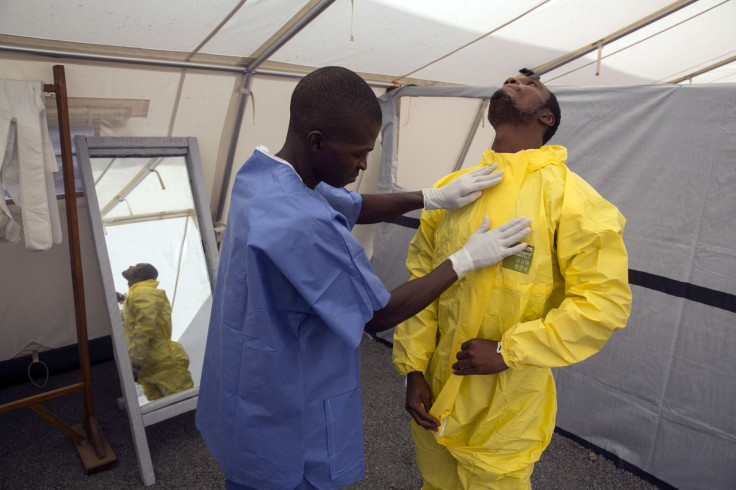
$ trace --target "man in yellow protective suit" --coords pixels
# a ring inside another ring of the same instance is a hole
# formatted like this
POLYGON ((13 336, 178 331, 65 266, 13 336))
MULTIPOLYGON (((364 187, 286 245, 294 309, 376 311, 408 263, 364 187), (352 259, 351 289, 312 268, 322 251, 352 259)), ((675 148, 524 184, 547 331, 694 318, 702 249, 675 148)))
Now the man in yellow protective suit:
MULTIPOLYGON (((526 239, 527 249, 491 267, 468 272, 422 312, 398 326, 394 336, 393 363, 400 373, 407 376, 406 410, 412 415, 412 434, 425 489, 527 489, 535 462, 549 443, 555 426, 556 394, 551 368, 569 365, 583 360, 599 351, 614 331, 625 326, 631 309, 627 256, 622 237, 625 220, 619 211, 565 165, 567 150, 560 146, 543 146, 553 135, 561 120, 556 97, 538 80, 527 77, 509 78, 491 98, 489 121, 497 132, 491 150, 485 151, 480 167, 495 164, 506 173, 502 182, 468 206, 455 210, 423 210, 420 227, 411 243, 406 264, 413 278, 421 277, 457 249, 488 214, 492 225, 522 215, 532 219, 532 232, 526 239)), ((436 182, 437 188, 474 169, 464 169, 436 182)))
POLYGON ((172 340, 171 307, 165 291, 158 288, 158 272, 151 264, 140 263, 127 269, 122 274, 128 282, 129 290, 121 311, 128 352, 136 381, 142 385, 146 398, 151 401, 193 387, 193 380, 188 370, 189 359, 181 344, 172 340))

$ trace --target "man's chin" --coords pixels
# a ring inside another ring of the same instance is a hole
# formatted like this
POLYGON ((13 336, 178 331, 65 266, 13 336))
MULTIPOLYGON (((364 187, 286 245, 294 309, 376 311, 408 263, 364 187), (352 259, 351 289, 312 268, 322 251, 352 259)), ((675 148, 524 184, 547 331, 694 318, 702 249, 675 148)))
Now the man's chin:
POLYGON ((491 97, 488 115, 489 121, 494 128, 501 124, 516 124, 521 123, 522 116, 517 108, 515 99, 506 91, 500 89, 491 97))
POLYGON ((509 102, 513 105, 515 102, 515 100, 509 92, 509 87, 504 86, 497 90, 492 96, 490 100, 491 103, 503 101, 509 102))

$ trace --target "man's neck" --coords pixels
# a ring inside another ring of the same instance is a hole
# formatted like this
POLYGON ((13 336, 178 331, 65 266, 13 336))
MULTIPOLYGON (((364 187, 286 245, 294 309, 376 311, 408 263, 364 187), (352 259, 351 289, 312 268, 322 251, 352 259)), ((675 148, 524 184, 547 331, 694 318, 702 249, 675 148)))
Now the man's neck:
POLYGON ((530 131, 525 126, 504 125, 496 128, 496 134, 491 149, 497 153, 516 153, 524 150, 533 149, 537 149, 542 145, 540 136, 535 133, 530 131))
POLYGON ((283 147, 274 155, 286 161, 291 165, 302 180, 309 188, 314 189, 318 183, 315 178, 311 169, 305 163, 307 159, 300 157, 301 153, 295 150, 293 146, 287 141, 283 147))

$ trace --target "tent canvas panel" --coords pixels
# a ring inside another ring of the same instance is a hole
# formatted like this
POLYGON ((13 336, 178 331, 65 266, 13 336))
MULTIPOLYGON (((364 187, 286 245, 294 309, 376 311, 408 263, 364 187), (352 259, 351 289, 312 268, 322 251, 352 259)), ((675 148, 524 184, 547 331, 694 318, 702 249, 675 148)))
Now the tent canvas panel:
MULTIPOLYGON (((398 165, 395 184, 406 189, 417 189, 433 185, 438 179, 455 170, 465 140, 470 134, 477 113, 481 105, 481 101, 467 98, 447 98, 412 97, 399 99, 400 119, 399 131, 401 140, 398 149, 399 162, 410 160, 415 163, 411 165, 398 165), (442 114, 442 121, 436 122, 436 114, 442 114), (425 121, 429 124, 411 124, 415 121, 425 121)), ((484 115, 481 127, 476 133, 471 147, 462 167, 477 165, 480 161, 479 155, 492 141, 493 130, 484 115)))
POLYGON ((218 24, 237 4, 238 0, 229 0, 214 2, 204 2, 197 0, 182 0, 174 6, 166 2, 133 1, 124 3, 110 2, 100 5, 77 3, 54 2, 52 6, 44 0, 25 0, 21 2, 5 2, 2 7, 4 21, 0 21, 0 29, 3 33, 54 40, 61 40, 82 43, 173 51, 193 51, 200 40, 207 36, 213 26, 218 24), (71 24, 59 19, 74 20, 71 24))
MULTIPOLYGON (((75 313, 71 281, 66 220, 65 201, 58 200, 62 232, 62 245, 53 247, 44 253, 31 252, 14 243, 0 242, 0 274, 5 285, 0 296, 0 316, 2 320, 4 340, 0 345, 0 361, 31 354, 34 349, 40 352, 50 349, 63 347, 77 342, 75 313)), ((85 288, 88 339, 94 339, 110 334, 110 328, 101 285, 98 275, 91 232, 87 224, 87 208, 83 199, 77 199, 83 277, 85 288)), ((11 212, 16 220, 20 221, 20 211, 16 205, 10 205, 11 212)))
POLYGON ((512 3, 430 0, 364 0, 356 3, 343 0, 230 0, 216 3, 184 0, 174 8, 162 2, 153 7, 140 0, 119 5, 114 2, 83 0, 61 6, 47 0, 31 0, 21 3, 7 2, 0 7, 0 38, 9 50, 60 49, 74 53, 117 56, 184 63, 221 63, 229 68, 244 67, 265 52, 265 67, 304 73, 315 67, 338 64, 381 81, 398 81, 402 83, 476 85, 494 83, 525 68, 543 72, 563 60, 565 66, 544 80, 556 85, 608 85, 653 83, 694 76, 698 70, 723 62, 728 65, 726 76, 735 76, 734 49, 736 34, 730 27, 736 17, 736 4, 727 0, 603 0, 592 2, 581 0, 526 0, 512 3), (604 43, 601 73, 596 75, 598 42, 604 43), (287 39, 286 43, 272 50, 277 39, 287 39), (582 51, 589 51, 584 60, 574 60, 582 51), (302 19, 315 17, 302 28, 302 19))

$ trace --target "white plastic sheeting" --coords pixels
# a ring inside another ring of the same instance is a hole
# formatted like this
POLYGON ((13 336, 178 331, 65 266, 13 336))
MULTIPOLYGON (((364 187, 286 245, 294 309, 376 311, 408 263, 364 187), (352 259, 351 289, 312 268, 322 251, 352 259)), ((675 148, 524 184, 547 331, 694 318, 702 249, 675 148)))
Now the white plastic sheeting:
MULTIPOLYGON (((733 408, 736 404, 736 260, 736 202, 733 193, 736 182, 736 85, 682 86, 649 86, 555 89, 562 108, 562 123, 551 143, 565 145, 569 151, 568 166, 592 184, 607 199, 617 205, 628 220, 624 235, 629 255, 630 279, 634 296, 632 313, 627 328, 616 333, 601 352, 580 364, 555 370, 559 396, 558 426, 614 454, 662 480, 681 489, 730 489, 736 481, 736 421, 733 408)), ((383 162, 378 187, 392 189, 397 167, 418 174, 429 162, 397 159, 396 145, 411 155, 411 143, 397 138, 392 128, 412 126, 398 118, 398 101, 407 106, 411 97, 489 97, 493 88, 416 88, 400 89, 384 96, 383 162)), ((395 285, 409 276, 402 270, 412 223, 406 219, 404 225, 388 223, 375 227, 373 263, 382 278, 395 285)), ((419 143, 428 152, 435 146, 462 147, 465 134, 449 131, 445 139, 425 139, 419 143)), ((441 113, 432 121, 417 119, 424 127, 443 126, 441 113)), ((466 162, 478 163, 480 155, 469 155, 466 162)), ((478 131, 490 145, 486 127, 478 131)))

